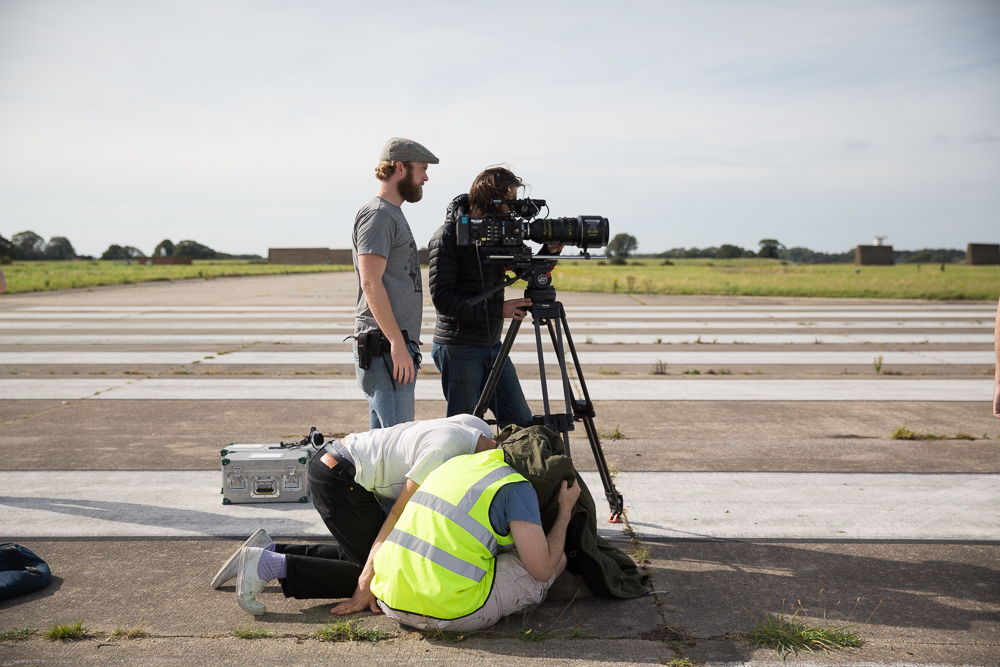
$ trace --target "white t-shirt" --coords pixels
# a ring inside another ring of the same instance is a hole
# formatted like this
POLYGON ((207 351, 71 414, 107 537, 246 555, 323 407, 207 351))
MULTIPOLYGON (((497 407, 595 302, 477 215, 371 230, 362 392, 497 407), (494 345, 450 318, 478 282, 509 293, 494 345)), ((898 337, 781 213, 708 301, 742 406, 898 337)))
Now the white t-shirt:
POLYGON ((356 469, 355 480, 364 488, 372 492, 380 501, 398 498, 408 478, 419 484, 423 483, 429 473, 442 463, 454 456, 474 453, 480 435, 491 439, 493 435, 488 423, 467 413, 452 417, 403 423, 387 428, 376 429, 362 433, 350 434, 340 441, 352 456, 356 469))

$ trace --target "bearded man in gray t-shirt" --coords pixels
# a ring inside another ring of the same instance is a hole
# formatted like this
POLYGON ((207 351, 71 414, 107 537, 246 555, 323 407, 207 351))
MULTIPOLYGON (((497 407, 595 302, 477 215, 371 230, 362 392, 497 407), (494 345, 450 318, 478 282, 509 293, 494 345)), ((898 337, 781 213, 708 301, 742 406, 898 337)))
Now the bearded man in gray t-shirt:
POLYGON ((376 171, 380 184, 376 197, 361 208, 356 217, 352 235, 352 252, 358 288, 354 353, 357 380, 369 403, 371 429, 389 427, 399 423, 412 421, 415 417, 414 394, 416 374, 419 367, 419 339, 422 309, 422 286, 417 246, 401 208, 404 201, 414 203, 421 199, 423 183, 427 181, 427 165, 440 163, 438 158, 418 143, 398 137, 389 140, 382 151, 376 171))

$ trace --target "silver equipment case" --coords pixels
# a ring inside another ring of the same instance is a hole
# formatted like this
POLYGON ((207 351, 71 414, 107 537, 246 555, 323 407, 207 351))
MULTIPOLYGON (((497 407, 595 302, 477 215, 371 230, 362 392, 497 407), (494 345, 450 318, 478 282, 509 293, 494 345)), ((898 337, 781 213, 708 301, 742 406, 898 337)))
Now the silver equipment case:
POLYGON ((264 503, 288 502, 305 503, 309 501, 307 466, 315 449, 310 445, 289 448, 276 444, 238 444, 230 443, 221 452, 223 504, 264 503))

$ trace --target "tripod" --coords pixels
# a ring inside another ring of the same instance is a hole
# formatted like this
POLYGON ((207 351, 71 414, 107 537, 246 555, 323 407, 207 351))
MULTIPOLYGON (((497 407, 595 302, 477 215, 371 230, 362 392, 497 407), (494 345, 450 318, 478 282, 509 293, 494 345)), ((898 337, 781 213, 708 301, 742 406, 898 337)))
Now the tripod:
MULTIPOLYGON (((562 437, 567 455, 571 457, 568 431, 575 430, 574 421, 581 421, 584 425, 610 508, 609 523, 622 522, 623 498, 614 485, 600 442, 594 421, 595 411, 586 384, 562 303, 556 300, 556 293, 551 284, 550 268, 547 263, 533 263, 518 275, 471 301, 470 305, 487 297, 520 279, 525 279, 529 284, 523 295, 533 301, 530 310, 533 320, 544 409, 544 415, 533 415, 533 424, 542 425, 559 433, 562 437), (551 411, 545 372, 541 330, 543 324, 547 327, 560 369, 565 405, 565 413, 555 414, 551 411), (583 398, 575 399, 569 378, 563 344, 563 331, 573 361, 583 398)), ((513 319, 474 411, 474 415, 480 418, 484 416, 523 320, 513 319)))

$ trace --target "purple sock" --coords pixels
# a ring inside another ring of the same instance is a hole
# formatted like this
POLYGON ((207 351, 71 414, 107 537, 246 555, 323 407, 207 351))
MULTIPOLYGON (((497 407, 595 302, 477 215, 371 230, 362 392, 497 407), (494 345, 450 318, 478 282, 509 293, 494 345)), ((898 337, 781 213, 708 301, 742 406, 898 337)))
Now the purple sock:
POLYGON ((257 574, 260 579, 264 581, 270 581, 276 579, 287 577, 287 562, 284 554, 279 554, 264 550, 258 563, 257 574))

